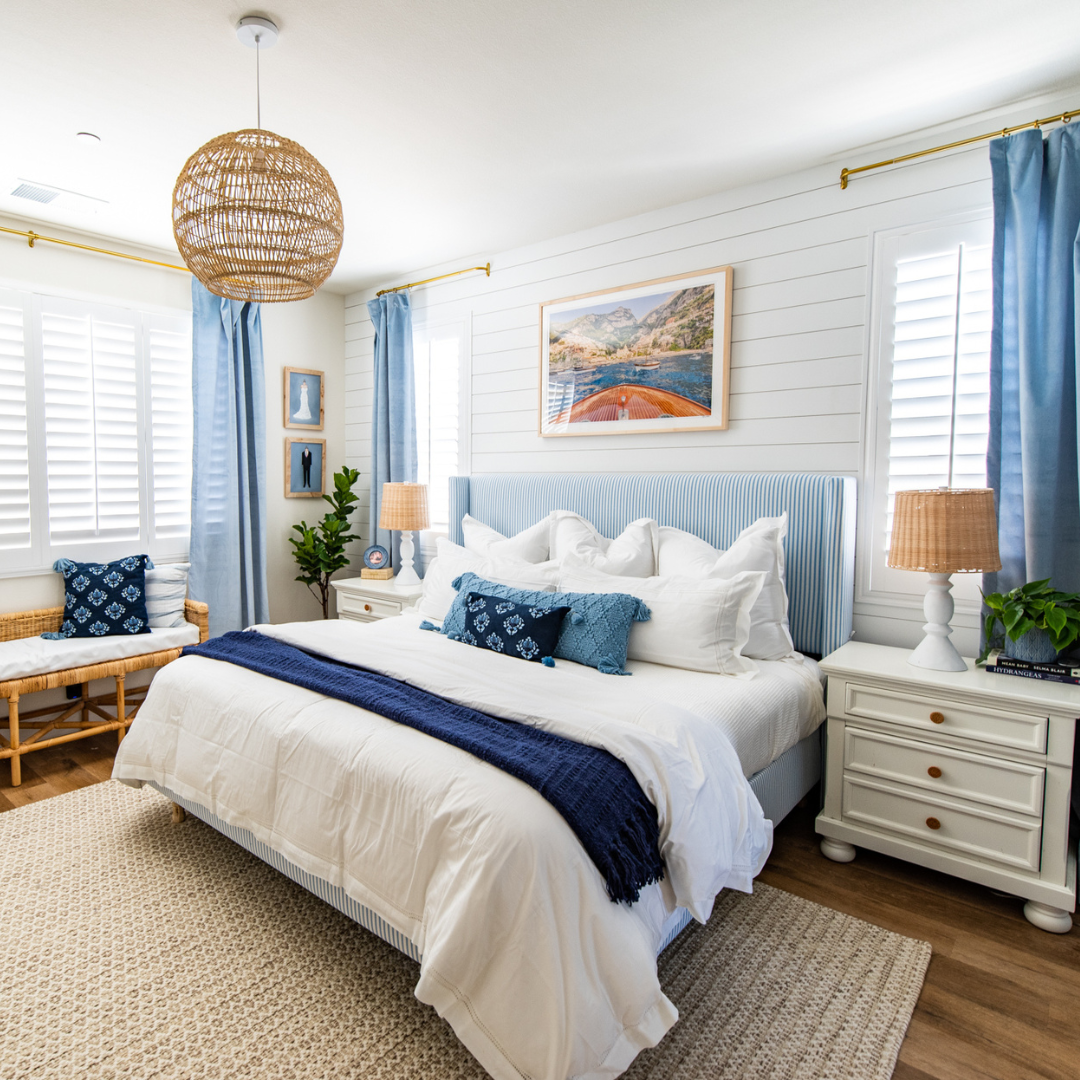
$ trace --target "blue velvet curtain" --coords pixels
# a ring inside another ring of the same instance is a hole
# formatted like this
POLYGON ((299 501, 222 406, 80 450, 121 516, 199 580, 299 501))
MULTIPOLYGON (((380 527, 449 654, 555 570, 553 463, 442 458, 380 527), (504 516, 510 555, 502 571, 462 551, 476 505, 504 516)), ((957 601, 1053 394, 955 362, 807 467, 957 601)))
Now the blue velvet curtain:
MULTIPOLYGON (((378 543, 391 552, 393 568, 400 567, 399 534, 378 529, 383 484, 387 482, 416 482, 418 474, 412 321, 409 297, 405 292, 389 293, 368 302, 368 310, 376 331, 374 351, 374 392, 372 418, 372 462, 370 516, 370 535, 373 543, 378 543)), ((414 566, 418 573, 422 573, 419 537, 415 536, 414 566)))
POLYGON ((1044 140, 1039 130, 1028 130, 990 143, 994 201, 993 318, 991 352, 990 431, 987 462, 988 482, 996 491, 1002 571, 986 576, 985 589, 1006 591, 1029 580, 1051 578, 1054 587, 1080 592, 1080 447, 1077 424, 1077 289, 1080 278, 1080 124, 1074 122, 1055 130, 1044 140))
POLYGON ((194 432, 189 594, 209 604, 210 634, 217 635, 269 620, 266 572, 265 399, 260 306, 228 300, 212 294, 193 277, 193 386, 194 432))

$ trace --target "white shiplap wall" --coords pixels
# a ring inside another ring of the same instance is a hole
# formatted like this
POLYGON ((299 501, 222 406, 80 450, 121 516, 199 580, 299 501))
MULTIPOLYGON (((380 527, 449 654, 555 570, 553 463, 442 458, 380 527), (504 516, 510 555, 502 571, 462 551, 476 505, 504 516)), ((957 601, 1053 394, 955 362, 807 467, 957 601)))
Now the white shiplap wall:
MULTIPOLYGON (((867 395, 871 257, 875 231, 940 219, 990 204, 988 152, 985 145, 863 177, 841 192, 837 165, 813 169, 492 256, 491 279, 478 274, 413 291, 415 320, 471 320, 471 471, 819 471, 861 475, 864 467, 863 430, 867 395), (541 439, 537 434, 538 304, 543 301, 726 264, 733 265, 731 424, 727 432, 541 439)), ((350 295, 346 302, 346 445, 348 461, 369 477, 373 331, 365 305, 372 291, 350 295)), ((918 609, 859 605, 855 632, 862 639, 913 645, 921 635, 918 609)), ((468 257, 459 263, 418 271, 399 280, 410 280, 470 264, 468 257)), ((975 648, 974 630, 957 630, 958 645, 968 654, 975 648)))

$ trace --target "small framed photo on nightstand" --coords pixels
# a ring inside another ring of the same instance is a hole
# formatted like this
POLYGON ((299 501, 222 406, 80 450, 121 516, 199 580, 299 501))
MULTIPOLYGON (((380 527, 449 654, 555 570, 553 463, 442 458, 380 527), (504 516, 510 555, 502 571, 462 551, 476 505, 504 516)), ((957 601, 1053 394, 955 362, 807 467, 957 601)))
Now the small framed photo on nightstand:
POLYGON ((323 495, 325 484, 325 439, 312 439, 285 438, 285 474, 284 493, 286 498, 307 497, 319 497, 323 495))
POLYGON ((324 372, 316 370, 285 367, 283 371, 283 394, 284 428, 303 428, 311 430, 322 430, 324 425, 324 372))

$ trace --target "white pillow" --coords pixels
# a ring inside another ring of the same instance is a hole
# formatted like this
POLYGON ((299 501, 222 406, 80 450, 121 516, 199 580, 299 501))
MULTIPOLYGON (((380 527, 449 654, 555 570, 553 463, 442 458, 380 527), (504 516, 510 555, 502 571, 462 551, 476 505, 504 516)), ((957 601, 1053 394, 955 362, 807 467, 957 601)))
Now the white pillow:
POLYGON ((184 606, 187 589, 189 562, 162 566, 145 571, 146 599, 148 623, 151 628, 170 628, 184 625, 186 621, 184 606))
POLYGON ((550 531, 550 557, 558 562, 571 555, 583 563, 610 574, 641 577, 648 577, 656 574, 657 525, 655 521, 645 518, 631 522, 616 539, 608 539, 600 535, 593 525, 580 515, 567 511, 560 510, 552 512, 550 531))
POLYGON ((741 654, 750 633, 750 610, 765 582, 764 572, 742 572, 730 578, 659 577, 637 578, 605 574, 570 556, 564 564, 558 580, 558 591, 602 593, 624 592, 642 599, 650 607, 651 619, 631 626, 627 657, 684 669, 721 674, 738 674, 756 670, 755 663, 741 654))
POLYGON ((519 559, 531 563, 539 563, 549 559, 549 538, 550 528, 549 517, 509 538, 466 514, 462 520, 465 550, 487 557, 519 559))
POLYGON ((727 551, 718 550, 694 535, 671 527, 659 528, 658 567, 660 575, 685 575, 700 578, 730 578, 743 571, 763 571, 766 575, 765 584, 752 610, 750 636, 744 651, 745 655, 759 660, 778 660, 795 654, 787 616, 788 602, 784 579, 785 567, 783 541, 787 533, 787 512, 779 517, 760 518, 743 530, 727 551))
POLYGON ((457 594, 452 582, 463 573, 472 572, 496 583, 534 590, 554 591, 558 570, 556 563, 529 563, 518 559, 486 558, 455 544, 446 537, 438 537, 437 542, 437 556, 425 570, 422 595, 417 605, 419 613, 439 623, 443 620, 457 594))

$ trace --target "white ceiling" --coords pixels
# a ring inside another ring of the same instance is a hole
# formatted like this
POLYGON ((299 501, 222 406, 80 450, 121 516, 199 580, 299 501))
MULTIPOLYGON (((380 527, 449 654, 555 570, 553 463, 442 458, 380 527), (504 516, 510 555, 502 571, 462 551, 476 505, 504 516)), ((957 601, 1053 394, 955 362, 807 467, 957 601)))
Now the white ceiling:
POLYGON ((1080 4, 1075 0, 520 0, 272 0, 265 9, 227 0, 0 0, 0 185, 20 176, 109 200, 97 216, 42 207, 0 193, 0 210, 153 247, 171 248, 170 201, 174 179, 189 154, 217 133, 255 125, 254 53, 237 42, 233 27, 242 14, 268 14, 281 27, 281 41, 262 56, 263 125, 304 145, 331 171, 343 200, 347 238, 330 288, 347 291, 448 259, 500 250, 701 196, 729 186, 819 163, 841 151, 1080 83, 1080 4), (103 142, 93 151, 76 144, 77 130, 95 131, 103 142))

